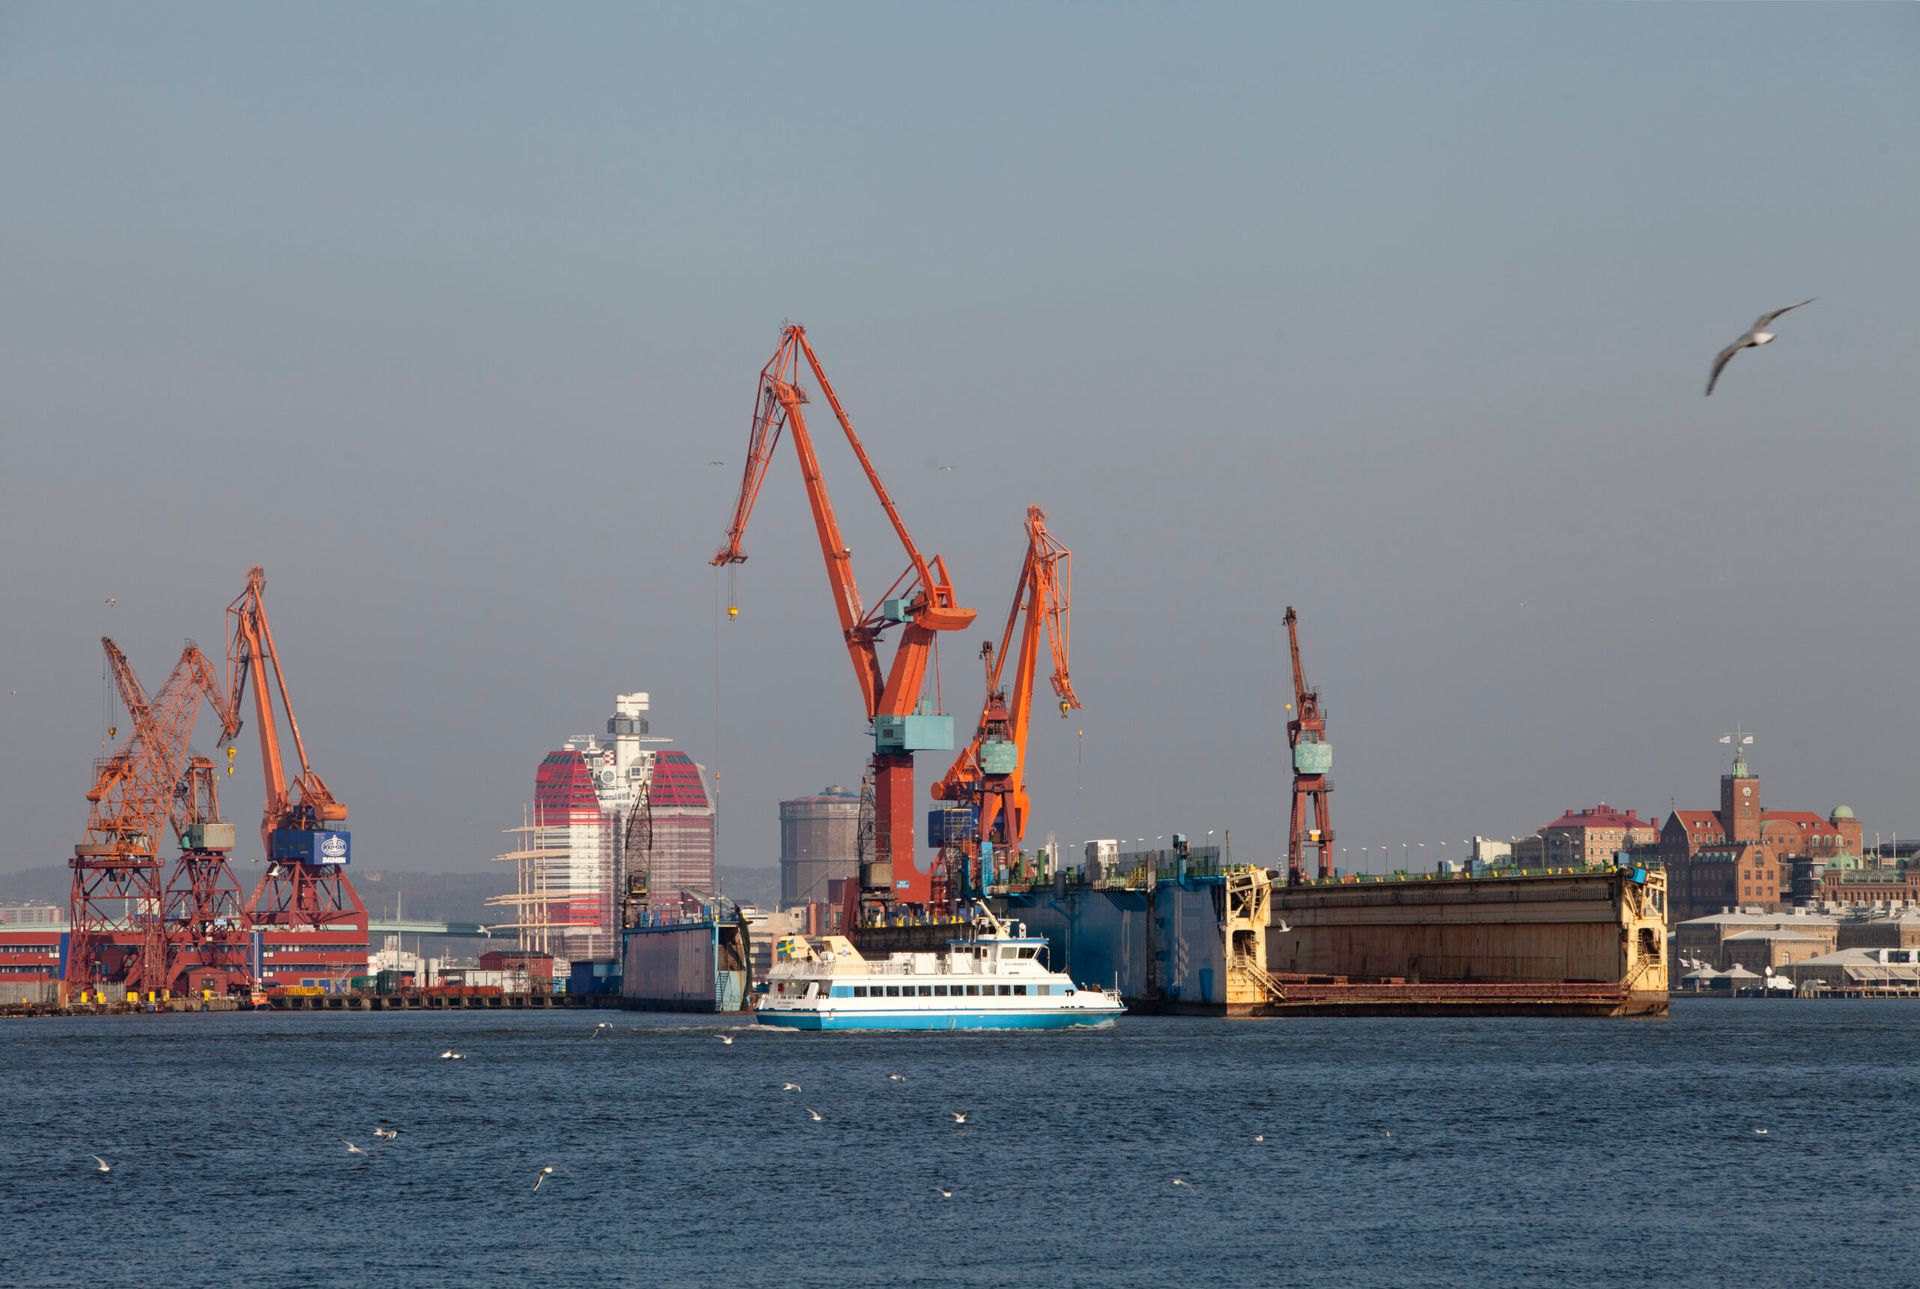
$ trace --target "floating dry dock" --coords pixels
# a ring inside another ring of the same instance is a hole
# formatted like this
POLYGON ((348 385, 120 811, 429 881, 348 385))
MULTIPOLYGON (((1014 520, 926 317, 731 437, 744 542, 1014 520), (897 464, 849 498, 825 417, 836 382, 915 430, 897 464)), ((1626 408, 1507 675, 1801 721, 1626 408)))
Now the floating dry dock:
POLYGON ((1664 874, 1608 868, 1503 872, 1481 877, 1400 877, 1279 885, 1262 869, 1129 875, 1126 881, 1089 884, 1067 881, 1006 892, 997 903, 1048 939, 1057 965, 1080 981, 1115 988, 1135 1011, 1240 1016, 1329 1015, 1664 1015, 1668 1006, 1664 874))

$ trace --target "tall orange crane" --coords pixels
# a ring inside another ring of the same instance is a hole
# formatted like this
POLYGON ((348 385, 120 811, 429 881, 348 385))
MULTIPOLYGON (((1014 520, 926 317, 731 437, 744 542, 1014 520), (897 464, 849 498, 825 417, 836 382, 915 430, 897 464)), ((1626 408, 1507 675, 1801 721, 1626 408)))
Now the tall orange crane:
POLYGON ((108 637, 101 640, 128 720, 128 735, 108 757, 96 762, 85 841, 76 844, 70 864, 69 945, 63 976, 64 988, 94 990, 110 982, 148 993, 168 986, 161 845, 187 755, 200 698, 205 694, 220 706, 220 690, 211 665, 191 641, 158 693, 150 699, 125 655, 108 637))
POLYGON ((268 868, 246 904, 249 921, 255 926, 307 928, 351 923, 364 933, 368 914, 345 872, 350 856, 350 834, 342 827, 349 813, 310 764, 284 676, 264 604, 265 573, 258 565, 249 570, 246 589, 228 607, 228 705, 236 713, 251 683, 262 758, 266 797, 260 832, 268 868), (282 752, 273 695, 277 691, 299 763, 299 773, 289 779, 282 752))
MULTIPOLYGON (((166 989, 185 992, 209 989, 221 995, 247 991, 255 984, 250 963, 251 922, 245 907, 245 898, 229 861, 235 842, 235 827, 220 817, 217 768, 209 758, 193 756, 179 781, 170 815, 181 849, 162 895, 167 944, 166 989)), ((228 748, 228 774, 232 773, 233 748, 228 748)), ((237 734, 238 720, 228 722, 230 731, 237 734)))
POLYGON ((1287 726, 1293 766, 1293 791, 1288 850, 1288 884, 1298 884, 1305 878, 1305 852, 1308 847, 1316 848, 1318 878, 1332 877, 1332 829, 1329 799, 1333 786, 1328 776, 1331 766, 1331 745, 1325 737, 1325 721, 1317 689, 1307 687, 1302 666, 1295 609, 1288 605, 1284 617, 1289 639, 1296 708, 1287 726), (1311 829, 1306 825, 1309 807, 1314 821, 1311 829))
POLYGON ((939 819, 939 838, 955 869, 951 880, 962 900, 973 897, 988 883, 982 860, 1018 848, 1025 833, 1030 801, 1025 789, 1024 771, 1039 638, 1044 630, 1052 657, 1051 683, 1062 719, 1081 705, 1071 683, 1069 661, 1070 552, 1048 533, 1042 508, 1029 506, 1026 523, 1028 545, 999 646, 988 640, 981 647, 986 679, 984 704, 974 737, 932 789, 934 799, 956 803, 960 811, 933 811, 930 833, 939 819), (1018 623, 1019 642, 1010 697, 1002 678, 1018 623))
POLYGON ((913 811, 913 753, 953 748, 952 718, 929 709, 921 697, 938 633, 963 629, 972 624, 976 611, 959 606, 942 557, 925 558, 914 543, 800 325, 787 324, 777 350, 760 374, 742 483, 728 537, 711 562, 716 566, 744 563, 743 536, 783 429, 793 442, 841 628, 874 738, 871 768, 876 804, 875 862, 862 884, 884 885, 899 901, 924 905, 932 900, 932 874, 917 867, 913 811), (802 410, 808 399, 800 386, 802 358, 834 414, 908 559, 908 567, 870 608, 862 599, 802 410), (878 651, 883 634, 901 627, 890 667, 883 669, 878 651))

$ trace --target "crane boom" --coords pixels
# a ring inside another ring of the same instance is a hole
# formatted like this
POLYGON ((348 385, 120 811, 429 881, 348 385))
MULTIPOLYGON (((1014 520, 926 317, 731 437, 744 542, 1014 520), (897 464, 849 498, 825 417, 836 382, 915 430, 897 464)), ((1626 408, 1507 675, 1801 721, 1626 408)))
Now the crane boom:
POLYGON ((872 767, 878 812, 876 872, 891 864, 885 882, 908 902, 923 903, 931 896, 931 878, 916 867, 912 807, 912 752, 951 748, 950 722, 919 711, 927 672, 937 633, 966 628, 976 613, 959 605, 942 557, 925 558, 913 540, 801 326, 787 324, 775 354, 760 371, 741 486, 726 539, 710 563, 718 566, 745 562, 744 535, 782 433, 792 438, 842 634, 875 740, 872 767), (826 399, 908 559, 908 568, 871 607, 863 600, 803 412, 807 398, 800 384, 802 359, 826 399), (880 637, 897 625, 902 628, 890 667, 883 667, 879 654, 880 637), (949 729, 943 741, 935 725, 949 729))

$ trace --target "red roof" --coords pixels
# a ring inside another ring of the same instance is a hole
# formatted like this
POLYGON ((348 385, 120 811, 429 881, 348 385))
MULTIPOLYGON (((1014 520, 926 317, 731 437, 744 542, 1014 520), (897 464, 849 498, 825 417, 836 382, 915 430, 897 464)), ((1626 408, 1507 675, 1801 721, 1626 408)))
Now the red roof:
POLYGON ((655 808, 685 807, 698 809, 710 806, 698 768, 687 753, 675 750, 664 750, 656 754, 649 789, 650 804, 655 808))
POLYGON ((1761 814, 1762 823, 1780 821, 1795 823, 1804 828, 1812 827, 1825 829, 1830 826, 1828 820, 1815 813, 1807 811, 1768 811, 1761 814))
POLYGON ((1621 828, 1635 828, 1652 829, 1657 825, 1638 817, 1632 811, 1622 812, 1602 804, 1598 807, 1568 811, 1550 824, 1546 825, 1547 829, 1621 828))
POLYGON ((548 754, 536 772, 534 823, 545 826, 599 818, 600 807, 590 771, 581 752, 563 749, 548 754))
POLYGON ((1704 827, 1720 831, 1723 827, 1717 812, 1701 810, 1675 810, 1672 815, 1681 821, 1690 833, 1704 827))

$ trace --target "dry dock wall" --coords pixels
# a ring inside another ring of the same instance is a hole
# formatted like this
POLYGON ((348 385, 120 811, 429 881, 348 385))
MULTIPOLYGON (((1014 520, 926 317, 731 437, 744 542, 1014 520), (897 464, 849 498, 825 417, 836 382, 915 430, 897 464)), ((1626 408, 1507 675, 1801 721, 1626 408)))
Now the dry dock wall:
POLYGON ((1273 920, 1268 939, 1268 970, 1283 978, 1293 976, 1392 979, 1431 984, 1552 984, 1590 982, 1621 986, 1628 994, 1665 996, 1668 986, 1664 880, 1656 873, 1637 883, 1630 873, 1609 870, 1580 873, 1273 887, 1273 920))

